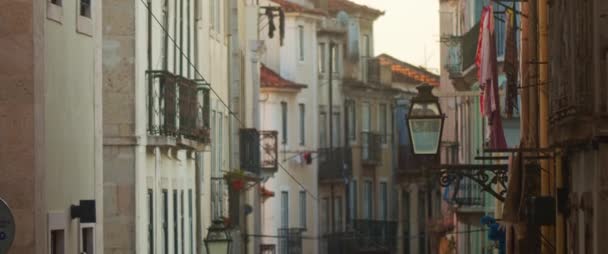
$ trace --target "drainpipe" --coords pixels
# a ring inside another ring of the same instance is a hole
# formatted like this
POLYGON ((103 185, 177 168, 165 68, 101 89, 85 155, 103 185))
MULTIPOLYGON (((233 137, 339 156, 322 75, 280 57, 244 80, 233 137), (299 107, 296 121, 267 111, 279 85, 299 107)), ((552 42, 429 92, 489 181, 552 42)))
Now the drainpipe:
MULTIPOLYGON (((548 108, 549 105, 548 100, 548 88, 550 84, 548 77, 548 49, 547 45, 548 25, 548 7, 547 0, 538 0, 538 15, 539 57, 538 61, 539 75, 538 93, 539 95, 539 139, 541 148, 546 148, 549 146, 548 137, 548 125, 549 121, 548 108)), ((551 175, 545 171, 541 171, 541 195, 546 196, 554 196, 551 187, 555 181, 551 175)), ((555 247, 555 230, 554 226, 543 226, 541 231, 551 245, 555 247)), ((553 163, 546 160, 541 160, 541 167, 545 169, 550 169, 553 163)), ((552 250, 545 245, 542 244, 541 253, 548 253, 552 250)))
MULTIPOLYGON (((328 86, 329 92, 328 96, 329 102, 328 101, 329 115, 329 131, 330 135, 329 140, 328 158, 330 162, 333 162, 333 101, 333 51, 335 46, 334 42, 329 42, 329 75, 328 86)), ((332 180, 330 187, 331 191, 331 212, 332 222, 331 224, 332 232, 335 232, 336 226, 334 215, 335 213, 334 190, 334 184, 332 180)))

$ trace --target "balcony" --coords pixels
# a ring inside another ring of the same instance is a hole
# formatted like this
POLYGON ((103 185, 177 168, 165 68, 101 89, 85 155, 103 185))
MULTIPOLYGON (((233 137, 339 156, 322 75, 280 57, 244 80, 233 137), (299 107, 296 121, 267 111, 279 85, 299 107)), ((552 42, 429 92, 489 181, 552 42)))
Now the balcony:
POLYGON ((377 133, 371 132, 362 132, 361 139, 361 156, 362 164, 369 166, 373 166, 380 165, 382 161, 382 135, 377 133))
POLYGON ((464 178, 449 187, 449 191, 450 203, 457 208, 457 212, 462 213, 484 213, 484 194, 480 186, 475 182, 468 178, 464 178))
POLYGON ((412 179, 408 176, 418 175, 422 176, 424 169, 428 169, 439 164, 439 156, 430 155, 432 156, 417 155, 417 156, 413 154, 411 146, 407 145, 401 145, 398 147, 397 164, 397 174, 400 176, 404 176, 404 179, 412 179))
POLYGON ((466 91, 470 90, 472 85, 476 82, 477 77, 476 72, 475 60, 477 51, 477 47, 480 26, 479 22, 464 34, 460 36, 451 36, 444 41, 447 43, 448 51, 447 62, 445 66, 449 74, 450 80, 452 78, 455 89, 459 91, 466 91))
POLYGON ((302 248, 302 234, 303 230, 300 228, 278 228, 279 244, 279 253, 284 254, 299 254, 303 253, 302 248))
POLYGON ((329 148, 320 148, 318 152, 318 156, 319 180, 338 180, 343 181, 344 178, 349 178, 352 174, 352 152, 350 148, 344 148, 340 147, 338 148, 334 148, 330 150, 329 148))
POLYGON ((203 81, 193 80, 176 75, 166 71, 147 71, 148 85, 147 107, 148 117, 148 127, 149 143, 157 145, 176 145, 197 150, 202 150, 204 145, 210 143, 209 120, 209 99, 210 93, 209 85, 203 81))
POLYGON ((265 131, 254 129, 242 129, 239 131, 240 139, 240 159, 241 169, 252 174, 257 175, 261 173, 265 175, 275 173, 278 169, 278 131, 265 131))
POLYGON ((322 241, 325 241, 322 246, 326 248, 328 253, 346 254, 353 253, 362 253, 373 252, 388 253, 396 251, 397 226, 397 222, 389 221, 365 220, 352 220, 352 230, 347 232, 335 232, 324 235, 322 241))

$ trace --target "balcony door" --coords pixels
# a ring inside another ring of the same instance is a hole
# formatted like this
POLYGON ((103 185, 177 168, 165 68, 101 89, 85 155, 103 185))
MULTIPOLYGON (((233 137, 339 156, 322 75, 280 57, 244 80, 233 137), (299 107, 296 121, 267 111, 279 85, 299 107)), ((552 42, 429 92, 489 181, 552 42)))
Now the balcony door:
POLYGON ((361 142, 362 150, 362 159, 365 160, 369 159, 370 155, 369 147, 370 143, 370 135, 365 135, 371 132, 371 113, 370 104, 367 102, 364 103, 362 103, 362 126, 361 128, 363 133, 361 142))

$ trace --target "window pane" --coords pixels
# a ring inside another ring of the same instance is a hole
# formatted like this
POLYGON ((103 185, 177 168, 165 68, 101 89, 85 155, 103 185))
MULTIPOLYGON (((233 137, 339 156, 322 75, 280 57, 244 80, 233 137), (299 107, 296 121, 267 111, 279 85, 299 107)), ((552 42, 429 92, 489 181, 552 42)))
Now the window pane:
POLYGON ((300 116, 300 145, 304 145, 305 143, 305 105, 303 104, 299 104, 300 116))
POLYGON ((307 220, 306 222, 307 217, 306 212, 307 214, 306 197, 306 192, 304 191, 300 191, 299 195, 300 201, 300 224, 301 228, 307 228, 307 220))
POLYGON ((380 212, 381 220, 386 221, 387 219, 388 214, 387 213, 387 205, 388 199, 387 194, 388 196, 387 189, 387 183, 383 182, 380 185, 380 203, 381 201, 380 208, 380 212))
POLYGON ((179 244, 178 239, 179 241, 178 233, 179 235, 178 228, 178 223, 179 225, 178 216, 178 194, 177 190, 173 190, 173 239, 174 253, 180 253, 178 252, 179 246, 179 244))
POLYGON ((168 205, 169 207, 168 200, 168 192, 166 189, 162 191, 162 196, 163 208, 161 220, 162 226, 162 248, 164 252, 162 253, 169 253, 168 234, 168 205))
POLYGON ((349 202, 349 209, 350 219, 357 219, 357 182, 356 180, 352 180, 349 187, 350 187, 349 192, 349 197, 350 201, 349 202))
POLYGON ((281 106, 282 132, 281 130, 282 138, 282 142, 283 144, 287 144, 287 103, 285 102, 281 102, 281 106))
POLYGON ((80 0, 80 16, 87 17, 91 18, 91 0, 80 0))
POLYGON ((363 103, 362 106, 362 131, 365 132, 369 132, 371 128, 371 119, 370 104, 368 103, 363 103))
POLYGON ((147 195, 148 207, 148 253, 153 254, 154 252, 154 208, 153 195, 153 191, 152 189, 148 189, 147 195))
POLYGON ((64 230, 52 230, 51 233, 51 254, 64 254, 65 252, 65 241, 64 230))
POLYGON ((304 60, 304 29, 302 25, 298 26, 298 30, 299 46, 299 60, 302 61, 304 60))
POLYGON ((379 121, 379 129, 382 133, 382 140, 383 144, 386 144, 387 142, 388 129, 387 128, 387 105, 385 104, 380 104, 379 109, 378 117, 379 121))
POLYGON ((288 228, 289 226, 289 205, 288 192, 286 191, 282 191, 281 194, 281 227, 284 228, 288 228))
POLYGON ((94 232, 93 228, 89 227, 85 228, 82 228, 82 234, 81 238, 82 242, 82 253, 89 254, 94 254, 94 232))
POLYGON ((340 232, 342 231, 342 198, 340 197, 336 197, 334 200, 334 206, 335 208, 334 213, 334 218, 336 227, 335 231, 340 232))
POLYGON ((324 73, 326 68, 326 60, 325 43, 321 43, 319 44, 318 53, 318 65, 319 71, 320 73, 324 73))
POLYGON ((339 72, 339 47, 338 45, 334 45, 331 53, 332 61, 332 71, 335 73, 339 72))
POLYGON ((323 113, 320 113, 319 126, 319 134, 320 138, 319 143, 321 148, 326 148, 327 146, 327 115, 325 112, 321 112, 323 113))
POLYGON ((350 140, 356 140, 356 105, 354 101, 349 101, 347 102, 348 108, 348 126, 349 136, 350 140))
POLYGON ((341 135, 340 114, 338 113, 334 113, 333 118, 333 127, 332 125, 333 131, 333 137, 332 141, 334 146, 341 146, 341 142, 340 144, 341 139, 341 135))

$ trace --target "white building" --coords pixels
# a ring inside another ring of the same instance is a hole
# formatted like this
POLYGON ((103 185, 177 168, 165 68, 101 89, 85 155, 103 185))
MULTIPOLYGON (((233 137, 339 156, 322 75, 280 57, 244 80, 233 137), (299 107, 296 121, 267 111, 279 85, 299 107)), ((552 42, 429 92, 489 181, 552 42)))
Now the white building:
MULTIPOLYGON (((317 74, 317 23, 325 17, 324 12, 314 7, 312 1, 289 1, 275 0, 262 2, 260 6, 269 6, 274 10, 272 19, 277 29, 271 39, 266 28, 259 33, 267 49, 262 57, 260 103, 261 130, 278 130, 278 159, 282 167, 262 185, 264 189, 274 192, 274 197, 264 198, 261 212, 263 229, 262 233, 265 237, 261 238, 262 249, 275 248, 278 253, 318 253, 318 185, 316 152, 318 145, 317 121, 318 117, 317 74), (281 38, 281 25, 278 8, 284 12, 284 38, 281 38)), ((271 17, 263 15, 260 22, 262 26, 268 23, 271 17)), ((263 7, 261 13, 267 14, 267 9, 263 7)))
POLYGON ((6 201, 14 214, 17 235, 8 253, 103 253, 102 137, 101 78, 101 1, 80 0, 73 1, 48 0, 44 1, 3 1, 0 5, 2 12, 0 16, 0 44, 3 48, 0 66, 0 152, 0 198, 6 201))

